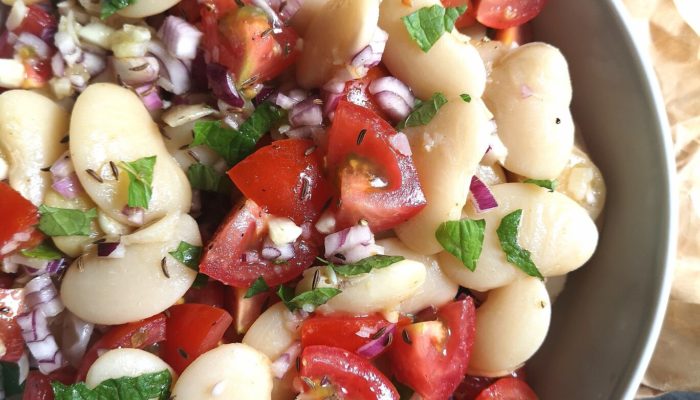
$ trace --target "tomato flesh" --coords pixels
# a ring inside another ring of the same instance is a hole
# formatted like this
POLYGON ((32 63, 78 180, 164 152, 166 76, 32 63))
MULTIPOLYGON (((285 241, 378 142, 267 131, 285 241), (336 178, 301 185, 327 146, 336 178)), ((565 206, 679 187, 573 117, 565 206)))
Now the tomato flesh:
POLYGON ((256 151, 228 171, 228 175, 243 194, 274 215, 288 217, 298 224, 315 221, 332 194, 330 185, 323 176, 323 156, 311 140, 288 139, 276 141, 256 151))
POLYGON ((471 0, 440 0, 444 7, 452 7, 467 6, 466 10, 455 22, 455 27, 459 29, 468 27, 476 23, 476 12, 474 2, 471 0))
POLYGON ((336 398, 351 400, 399 400, 399 394, 388 378, 372 365, 368 360, 343 349, 327 346, 318 345, 306 347, 302 352, 300 362, 300 375, 306 383, 304 393, 336 395, 336 398), (313 388, 308 384, 313 381, 313 388))
POLYGON ((39 216, 37 208, 6 183, 0 182, 0 207, 3 211, 3 220, 0 224, 0 258, 21 246, 21 242, 25 242, 30 239, 32 234, 35 230, 34 226, 39 222, 39 216))
POLYGON ((348 351, 355 352, 362 346, 373 340, 372 335, 391 324, 379 315, 372 315, 370 316, 355 317, 343 316, 317 316, 304 320, 301 327, 301 339, 302 347, 307 347, 317 345, 322 345, 340 348, 348 351))
POLYGON ((504 29, 521 25, 535 18, 542 10, 546 4, 546 0, 480 0, 476 10, 476 19, 482 24, 488 27, 498 29, 504 29))
POLYGON ((403 154, 392 146, 391 138, 398 133, 387 122, 369 109, 341 100, 335 113, 332 125, 328 132, 329 143, 327 160, 329 169, 337 177, 340 194, 337 209, 337 225, 339 229, 355 225, 360 219, 364 219, 375 232, 389 229, 407 220, 419 212, 427 204, 411 156, 403 154))
POLYGON ((368 70, 367 75, 360 79, 351 80, 345 83, 344 92, 340 95, 340 99, 345 100, 354 104, 367 108, 371 110, 384 119, 388 121, 388 116, 384 113, 372 94, 369 91, 369 85, 375 80, 389 75, 388 71, 383 66, 379 65, 368 70))
POLYGON ((485 389, 477 396, 475 400, 537 400, 538 398, 536 394, 524 380, 511 377, 506 377, 500 379, 485 389))
POLYGON ((184 297, 186 303, 191 303, 204 304, 220 308, 224 308, 226 295, 226 287, 218 281, 209 280, 205 286, 200 288, 196 287, 189 288, 184 297))
POLYGON ((16 317, 21 314, 27 311, 24 301, 23 289, 0 289, 0 342, 4 347, 4 353, 0 353, 0 361, 13 362, 17 362, 21 357, 24 352, 25 347, 25 343, 21 333, 21 329, 16 322, 16 317))
POLYGON ((54 400, 54 394, 51 386, 51 382, 58 381, 66 385, 74 384, 75 380, 75 376, 76 372, 74 368, 70 367, 65 367, 55 371, 48 375, 45 375, 39 371, 36 370, 30 371, 25 382, 24 392, 22 399, 25 400, 54 400))
MULTIPOLYGON (((498 380, 500 378, 467 375, 457 388, 453 395, 454 400, 474 400, 479 394, 498 380)), ((508 377, 516 378, 522 380, 526 380, 526 375, 524 367, 521 368, 512 372, 508 377)))
POLYGON ((48 43, 53 43, 52 39, 58 27, 58 22, 55 16, 40 5, 36 4, 28 6, 28 13, 21 23, 13 32, 17 34, 24 32, 32 34, 42 39, 48 43))

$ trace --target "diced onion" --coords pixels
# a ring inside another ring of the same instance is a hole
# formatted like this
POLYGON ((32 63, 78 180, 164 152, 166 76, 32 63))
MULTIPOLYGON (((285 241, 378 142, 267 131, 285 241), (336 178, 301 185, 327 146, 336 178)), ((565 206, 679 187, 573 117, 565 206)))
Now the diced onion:
POLYGON ((296 104, 291 109, 289 115, 289 122, 293 127, 322 125, 323 120, 323 114, 321 106, 318 103, 318 99, 312 98, 308 98, 296 104))
POLYGON ((136 225, 143 225, 145 214, 144 216, 145 211, 143 208, 137 207, 131 207, 125 206, 121 212, 126 216, 128 221, 136 225))
POLYGON ((25 301, 31 309, 39 309, 48 317, 52 317, 57 315, 65 308, 59 297, 58 292, 49 274, 43 274, 29 281, 25 286, 25 301))
POLYGON ((479 213, 498 207, 498 203, 487 185, 476 176, 473 175, 470 186, 471 199, 476 211, 479 213))
POLYGON ((364 76, 369 68, 371 68, 377 65, 381 62, 382 57, 388 38, 388 33, 377 27, 368 45, 359 51, 353 58, 350 64, 357 69, 360 69, 360 77, 364 76))
POLYGON ((299 355, 301 351, 301 346, 300 342, 296 341, 278 358, 273 362, 272 361, 271 367, 274 377, 278 379, 282 379, 289 370, 292 364, 296 359, 299 355))
POLYGON ((294 257, 295 253, 293 243, 288 243, 280 245, 276 245, 268 236, 265 241, 262 248, 261 255, 264 259, 278 261, 286 261, 294 257))
POLYGON ((404 133, 398 132, 397 134, 390 136, 389 141, 391 146, 401 154, 403 155, 410 156, 412 155, 412 152, 408 138, 404 133))
POLYGON ((177 127, 213 114, 216 112, 213 108, 205 104, 201 103, 202 104, 184 105, 178 105, 171 107, 162 114, 162 119, 165 124, 171 127, 177 127))
POLYGON ((28 14, 30 9, 25 5, 23 1, 14 1, 13 5, 6 21, 5 26, 8 31, 13 31, 17 29, 22 23, 28 14))
POLYGON ((105 258, 123 258, 125 255, 125 246, 119 241, 114 242, 102 242, 97 244, 97 256, 105 258))
POLYGON ((202 33, 186 21, 176 16, 171 15, 166 18, 157 35, 162 39, 170 53, 176 57, 182 59, 194 59, 197 55, 197 50, 202 37, 202 33))
POLYGON ((183 94, 189 90, 191 86, 190 74, 187 68, 183 62, 169 54, 162 43, 153 40, 148 43, 148 52, 154 55, 163 64, 167 76, 161 76, 158 82, 164 89, 177 95, 183 94))
POLYGON ((28 313, 18 316, 16 320, 21 329, 21 333, 29 350, 38 363, 39 370, 44 374, 48 374, 62 367, 65 363, 63 356, 58 346, 54 337, 48 329, 48 324, 47 317, 42 310, 37 308, 28 313))
POLYGON ((382 333, 376 338, 365 344, 357 349, 357 354, 365 358, 370 359, 374 358, 387 348, 391 343, 396 326, 396 324, 389 324, 384 328, 382 333))
POLYGON ((159 110, 163 108, 163 102, 159 92, 159 88, 152 84, 148 84, 135 88, 136 92, 139 96, 148 110, 151 111, 159 110))
POLYGON ((79 366, 85 353, 94 329, 94 324, 84 321, 67 310, 63 319, 62 340, 62 349, 68 361, 75 367, 79 366))
POLYGON ((64 178, 59 178, 54 180, 51 186, 54 190, 62 196, 67 199, 75 199, 83 191, 80 183, 75 172, 64 178))
POLYGON ((329 235, 324 239, 325 251, 325 257, 332 262, 343 263, 353 263, 376 254, 383 254, 383 248, 375 244, 374 236, 369 227, 365 225, 360 224, 329 235))
POLYGON ((211 63, 207 65, 206 72, 209 86, 212 90, 214 96, 233 107, 243 107, 245 103, 235 86, 235 79, 225 66, 215 63, 211 63))
POLYGON ((14 46, 15 50, 16 50, 24 46, 30 47, 38 57, 43 60, 48 59, 51 55, 51 49, 49 45, 40 38, 30 33, 26 32, 20 33, 14 46))
POLYGON ((160 67, 157 57, 141 57, 121 58, 111 57, 110 61, 113 67, 115 73, 120 81, 128 85, 141 85, 155 81, 159 78, 160 67))

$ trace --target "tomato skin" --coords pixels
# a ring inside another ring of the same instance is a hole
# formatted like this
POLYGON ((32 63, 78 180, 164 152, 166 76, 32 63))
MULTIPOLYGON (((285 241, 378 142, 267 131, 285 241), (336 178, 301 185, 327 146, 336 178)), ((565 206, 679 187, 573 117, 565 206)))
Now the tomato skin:
MULTIPOLYGON (((481 392, 501 378, 467 375, 453 394, 454 400, 474 400, 481 392)), ((525 381, 526 379, 526 373, 524 367, 522 367, 517 370, 513 371, 508 377, 516 378, 525 381)))
POLYGON ((35 230, 34 226, 39 222, 39 216, 38 209, 30 202, 23 197, 6 183, 0 182, 0 207, 3 211, 3 220, 0 226, 0 258, 17 248, 10 245, 15 234, 24 233, 32 234, 35 230))
POLYGON ((0 315, 0 342, 4 345, 5 353, 0 356, 0 361, 17 362, 21 357, 25 349, 25 343, 21 333, 21 329, 16 322, 16 317, 21 314, 27 311, 26 305, 24 299, 23 289, 0 289, 0 307, 3 311, 0 315))
POLYGON ((471 0, 441 0, 442 5, 445 7, 452 7, 467 6, 466 10, 455 22, 455 27, 458 29, 465 28, 474 25, 476 22, 476 11, 475 2, 471 0))
POLYGON ((399 381, 411 387, 426 400, 447 400, 461 382, 467 370, 471 349, 475 336, 475 307, 471 298, 451 302, 439 309, 437 315, 438 321, 423 322, 399 328, 396 333, 389 354, 392 370, 399 381), (409 342, 406 341, 405 336, 409 337, 409 342))
POLYGON ((205 286, 200 288, 191 287, 186 293, 184 297, 186 303, 204 304, 224 309, 226 293, 226 287, 218 281, 209 280, 205 286))
POLYGON ((246 199, 242 204, 232 209, 226 219, 219 227, 212 240, 206 247, 200 263, 200 272, 205 274, 229 286, 240 288, 247 288, 261 275, 269 286, 273 286, 290 281, 298 276, 309 266, 313 263, 318 253, 317 245, 303 234, 294 244, 295 257, 285 263, 277 265, 271 261, 263 259, 260 255, 260 251, 265 231, 265 225, 266 213, 254 202, 246 199), (246 251, 256 252, 258 256, 252 261, 244 260, 246 251))
POLYGON ((51 381, 58 381, 66 385, 74 384, 76 372, 74 368, 68 366, 55 371, 48 375, 45 375, 36 370, 30 371, 25 382, 25 386, 22 400, 54 400, 53 390, 51 386, 51 381))
POLYGON ((542 10, 546 4, 546 0, 481 0, 476 8, 476 19, 482 24, 488 27, 498 29, 504 29, 521 25, 535 18, 542 10))
POLYGON ((340 348, 348 351, 355 352, 362 346, 373 340, 371 337, 366 337, 358 336, 357 333, 363 329, 373 333, 391 324, 379 315, 374 315, 358 317, 340 315, 338 316, 314 316, 303 321, 301 328, 301 339, 302 347, 307 347, 317 345, 322 345, 340 348))
MULTIPOLYGON (((302 351, 300 365, 300 376, 308 378, 317 383, 326 377, 335 388, 341 398, 351 400, 399 400, 399 395, 390 380, 371 364, 368 360, 343 349, 327 346, 318 345, 307 347, 302 351)), ((305 392, 311 389, 306 387, 305 392)))
POLYGON ((29 89, 41 88, 45 86, 52 77, 53 75, 52 69, 49 60, 27 59, 23 61, 24 67, 25 65, 26 77, 22 84, 22 88, 29 89))
POLYGON ((394 128, 371 110, 345 101, 340 101, 335 113, 332 125, 328 132, 329 143, 327 159, 329 169, 338 179, 340 190, 340 204, 337 208, 337 228, 342 229, 356 224, 361 219, 365 219, 373 231, 377 232, 389 229, 407 220, 422 210, 426 203, 412 158, 399 152, 390 143, 391 137, 397 134, 394 128), (386 185, 382 187, 372 187, 370 183, 371 175, 381 177, 386 185))
POLYGON ((506 377, 498 380, 480 393, 475 400, 538 400, 536 393, 532 390, 526 382, 520 379, 510 377, 506 377))
POLYGON ((53 44, 53 36, 57 30, 58 26, 58 21, 54 15, 38 4, 28 5, 28 13, 22 22, 13 32, 17 34, 24 32, 30 33, 42 39, 48 43, 53 44))
POLYGON ((161 347, 161 358, 179 374, 199 356, 205 352, 216 347, 233 320, 231 315, 223 309, 202 304, 181 304, 170 307, 166 330, 166 338, 161 347))
POLYGON ((84 381, 89 369, 97 358, 101 350, 108 350, 120 347, 127 348, 135 348, 142 349, 157 343, 161 342, 166 339, 166 315, 162 313, 140 321, 114 326, 92 345, 85 355, 77 373, 77 381, 84 381))
POLYGON ((323 175, 323 156, 311 140, 288 139, 275 141, 271 144, 260 149, 240 162, 227 172, 230 178, 243 194, 274 215, 288 217, 298 224, 315 221, 332 195, 331 187, 323 175))
POLYGON ((171 15, 174 15, 184 19, 190 23, 195 24, 201 20, 200 9, 200 5, 198 4, 198 0, 182 0, 173 7, 170 12, 171 15))
POLYGON ((384 113, 374 97, 369 91, 369 86, 371 82, 379 78, 384 77, 389 75, 388 71, 381 64, 368 70, 367 75, 360 79, 351 80, 346 83, 341 98, 342 99, 352 103, 369 109, 384 119, 389 120, 388 116, 384 113))

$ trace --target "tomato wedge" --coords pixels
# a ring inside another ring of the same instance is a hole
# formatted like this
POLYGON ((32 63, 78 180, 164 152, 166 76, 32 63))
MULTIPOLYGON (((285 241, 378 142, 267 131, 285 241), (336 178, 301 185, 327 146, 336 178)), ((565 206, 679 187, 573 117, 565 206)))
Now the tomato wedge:
POLYGON ((361 219, 365 219, 375 232, 389 229, 407 220, 420 211, 426 203, 411 156, 400 152, 392 144, 392 140, 398 134, 387 122, 369 109, 341 100, 335 113, 332 125, 328 132, 329 144, 327 159, 329 170, 337 177, 340 193, 337 209, 337 221, 339 230, 354 225, 361 219))
POLYGON ((474 5, 474 1, 470 0, 440 0, 444 7, 452 7, 467 6, 466 10, 455 22, 455 27, 459 29, 462 28, 468 27, 476 23, 476 16, 475 18, 476 11, 474 5))
POLYGON ((21 357, 25 349, 25 343, 21 334, 21 330, 15 319, 19 315, 26 311, 26 306, 23 299, 24 298, 23 289, 0 289, 0 343, 5 350, 0 351, 0 361, 13 362, 17 362, 21 357))
POLYGON ((209 280, 203 287, 191 287, 186 293, 184 297, 186 303, 204 304, 220 308, 224 308, 226 295, 226 287, 218 281, 209 280))
POLYGON ((511 377, 506 377, 498 380, 479 394, 475 400, 537 400, 538 398, 536 394, 524 380, 511 377))
POLYGON ((313 263, 318 253, 316 244, 310 239, 305 238, 303 234, 294 244, 295 257, 286 262, 277 264, 272 261, 266 260, 260 255, 263 238, 266 232, 265 221, 267 215, 256 203, 250 200, 245 200, 242 204, 231 211, 224 222, 220 225, 211 242, 207 245, 200 263, 200 271, 205 274, 227 285, 240 288, 248 288, 258 277, 262 276, 268 285, 273 286, 290 281, 301 274, 304 270, 313 263))
POLYGON ((298 224, 315 221, 332 194, 330 185, 323 176, 323 156, 311 140, 289 139, 276 141, 256 151, 228 171, 228 175, 243 194, 274 215, 288 217, 298 224))
POLYGON ((102 351, 117 348, 135 348, 142 349, 165 340, 166 336, 166 315, 162 313, 144 320, 115 326, 108 331, 98 340, 94 343, 86 353, 78 370, 77 381, 84 381, 89 369, 102 351))
POLYGON ((0 182, 0 207, 3 211, 3 219, 0 225, 0 257, 10 253, 20 247, 22 243, 30 240, 35 231, 34 227, 39 221, 39 214, 37 208, 6 183, 0 182))
POLYGON ((438 320, 412 324, 398 329, 389 352, 392 370, 399 381, 411 387, 426 400, 445 400, 454 392, 466 373, 470 354, 475 335, 475 308, 472 298, 451 302, 437 311, 438 320))
POLYGON ((74 384, 75 380, 76 372, 73 367, 64 367, 47 375, 35 370, 29 372, 26 380, 22 400, 54 400, 54 394, 51 386, 51 382, 58 381, 66 385, 74 384))
MULTIPOLYGON (((455 391, 452 396, 454 400, 474 400, 480 393, 493 384, 500 378, 467 375, 455 391)), ((514 371, 506 377, 514 378, 525 381, 526 379, 526 375, 524 367, 522 367, 514 371)))
POLYGON ((181 304, 170 307, 166 330, 166 340, 162 344, 160 354, 163 360, 179 374, 200 355, 216 347, 233 320, 231 315, 223 309, 202 304, 181 304))
POLYGON ((371 82, 379 78, 384 77, 389 75, 388 71, 381 64, 368 70, 367 74, 362 78, 349 81, 345 83, 344 89, 340 96, 336 101, 334 95, 330 95, 325 101, 329 102, 328 105, 332 110, 337 106, 338 101, 345 100, 354 104, 367 108, 371 110, 384 119, 388 121, 388 116, 382 111, 374 97, 369 91, 369 86, 371 82))
POLYGON ((300 362, 300 376, 305 383, 304 393, 320 396, 317 398, 337 398, 351 400, 399 400, 399 394, 388 378, 377 369, 367 360, 348 351, 339 348, 318 345, 305 348, 302 352, 300 362))
POLYGON ((302 324, 301 329, 301 339, 302 347, 307 347, 315 345, 322 345, 340 348, 348 351, 355 352, 362 346, 373 340, 373 335, 389 325, 391 323, 378 315, 355 317, 339 315, 341 316, 318 316, 306 319, 302 324))
POLYGON ((498 29, 504 29, 521 25, 535 18, 542 10, 546 4, 546 0, 480 0, 476 9, 476 19, 482 24, 488 27, 498 29))

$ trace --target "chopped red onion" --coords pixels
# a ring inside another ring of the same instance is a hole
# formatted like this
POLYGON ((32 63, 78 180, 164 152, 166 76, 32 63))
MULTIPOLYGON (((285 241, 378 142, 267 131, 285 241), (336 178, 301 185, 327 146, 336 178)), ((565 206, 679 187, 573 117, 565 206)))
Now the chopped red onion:
POLYGON ((25 257, 20 254, 14 254, 5 259, 10 263, 18 266, 20 265, 24 267, 28 275, 35 276, 46 274, 54 275, 62 271, 66 264, 66 259, 46 260, 42 259, 25 257))
POLYGON ((62 196, 67 199, 74 199, 83 191, 80 183, 75 172, 72 172, 69 176, 62 178, 54 179, 52 186, 53 189, 62 196))
POLYGON ((51 60, 51 64, 53 75, 56 77, 63 77, 65 72, 65 63, 63 59, 62 55, 60 52, 56 52, 58 53, 55 53, 51 60))
POLYGON ((106 61, 105 57, 94 53, 88 52, 84 52, 82 65, 83 65, 89 74, 93 77, 98 75, 105 70, 106 66, 106 61))
POLYGON ((436 320, 437 316, 437 306, 431 305, 417 312, 414 316, 414 321, 415 323, 428 321, 432 321, 436 320))
POLYGON ((37 361, 39 369, 43 374, 48 374, 62 367, 65 363, 63 356, 58 346, 54 337, 48 329, 48 324, 47 317, 42 310, 37 308, 25 314, 18 316, 16 320, 21 329, 22 336, 31 354, 37 361))
POLYGON ((292 364, 296 359, 299 355, 301 351, 301 344, 299 341, 295 341, 284 353, 271 364, 271 368, 274 376, 278 379, 282 379, 289 370, 292 364))
POLYGON ((302 126, 294 129, 290 129, 284 132, 285 135, 290 138, 301 139, 313 139, 317 136, 325 132, 322 126, 302 126))
POLYGON ((299 101, 292 98, 282 93, 278 93, 274 98, 274 103, 280 107, 286 110, 292 109, 299 101))
POLYGON ((163 102, 160 96, 159 88, 152 84, 149 84, 135 88, 136 93, 137 93, 148 110, 151 111, 159 110, 163 108, 163 102))
POLYGON ((51 55, 51 50, 50 46, 39 37, 27 32, 20 33, 14 46, 15 51, 24 46, 30 47, 33 51, 39 58, 43 60, 48 59, 51 55))
POLYGON ((144 216, 145 210, 140 207, 132 207, 126 206, 122 209, 122 213, 126 216, 128 221, 138 226, 143 225, 144 221, 144 216))
POLYGON ((404 120, 410 113, 412 109, 401 97, 395 93, 387 91, 377 93, 374 97, 379 106, 393 122, 398 122, 404 120))
POLYGON ((530 87, 526 84, 521 84, 520 89, 521 94, 521 98, 524 99, 531 97, 534 93, 530 87))
POLYGON ((211 63, 207 65, 206 72, 209 86, 212 90, 213 94, 219 99, 225 102, 232 107, 243 107, 245 103, 235 86, 235 80, 232 74, 225 66, 215 63, 211 63))
POLYGON ((97 256, 105 258, 123 258, 125 254, 125 246, 119 241, 115 242, 102 242, 97 244, 97 256))
POLYGON ((387 76, 373 80, 368 87, 370 94, 374 95, 380 108, 393 120, 397 122, 406 118, 412 109, 415 99, 407 85, 396 78, 391 76, 387 76))
POLYGON ((260 91, 253 99, 252 101, 254 106, 256 107, 265 101, 269 99, 274 99, 276 90, 275 88, 268 86, 264 86, 260 91))
POLYGON ((184 59, 191 60, 196 58, 198 46, 203 34, 196 28, 184 20, 176 16, 170 15, 165 20, 158 32, 158 36, 162 39, 170 53, 180 59, 184 59))
POLYGON ((354 67, 364 69, 360 71, 362 76, 366 75, 366 70, 375 66, 381 62, 382 57, 389 35, 384 31, 378 27, 377 27, 368 45, 359 51, 353 58, 350 64, 354 67))
POLYGON ((498 203, 487 185, 480 180, 475 174, 472 178, 470 185, 470 190, 472 202, 477 212, 480 213, 498 207, 498 203))
POLYGON ((406 135, 402 132, 398 132, 397 134, 390 136, 389 141, 392 147, 393 148, 403 155, 410 156, 412 155, 412 152, 409 141, 406 135))
POLYGON ((318 99, 314 98, 307 98, 307 99, 296 104, 292 108, 289 113, 289 122, 293 127, 310 126, 314 126, 321 125, 323 121, 323 114, 321 106, 318 103, 318 99))
POLYGON ((384 249, 379 246, 375 245, 374 236, 369 227, 365 225, 357 225, 329 235, 324 239, 325 249, 325 257, 333 262, 344 263, 352 263, 368 257, 374 254, 382 253, 384 249))
POLYGON ((158 79, 160 70, 160 65, 157 58, 153 57, 141 57, 121 58, 111 57, 110 61, 115 73, 122 82, 128 85, 140 85, 153 82, 158 79))
POLYGON ((185 64, 180 60, 172 56, 163 45, 162 43, 151 40, 148 45, 148 51, 156 57, 164 67, 165 76, 161 76, 157 83, 166 90, 174 94, 179 95, 188 91, 191 86, 190 74, 185 64))
POLYGON ((61 178, 65 178, 71 175, 75 170, 73 165, 70 159, 70 155, 69 151, 66 151, 56 160, 49 170, 51 173, 54 181, 61 178))
POLYGON ((64 31, 58 31, 54 37, 54 43, 57 48, 63 57, 64 61, 70 66, 74 65, 82 60, 83 55, 80 46, 69 33, 64 31))
POLYGON ((264 259, 278 261, 286 261, 294 257, 295 253, 293 243, 288 243, 280 245, 276 245, 268 236, 265 241, 262 248, 261 255, 264 259))
POLYGON ((75 367, 79 366, 85 353, 94 329, 94 324, 85 321, 68 311, 64 315, 62 331, 62 348, 68 361, 75 367))
POLYGON ((52 317, 57 315, 65 308, 59 297, 58 292, 49 274, 43 274, 29 281, 25 286, 25 303, 32 309, 36 309, 40 310, 48 317, 52 317))
POLYGON ((370 94, 375 95, 378 93, 387 91, 399 95, 411 108, 415 102, 415 98, 408 86, 400 80, 392 76, 386 76, 373 80, 368 87, 370 94))
POLYGON ((290 21, 294 16, 300 9, 304 0, 288 0, 286 1, 281 1, 281 7, 279 11, 280 18, 285 22, 290 21))
POLYGON ((3 256, 17 249, 22 242, 29 240, 31 236, 35 229, 32 227, 27 230, 22 232, 15 233, 10 240, 5 243, 0 249, 0 256, 3 256))
POLYGON ((242 257, 242 261, 245 263, 254 263, 258 261, 259 260, 259 256, 258 252, 254 251, 247 251, 243 253, 242 257))
POLYGON ((365 358, 369 359, 373 359, 385 350, 391 343, 396 326, 396 324, 389 324, 384 328, 382 333, 376 338, 365 344, 357 349, 357 354, 365 358))

